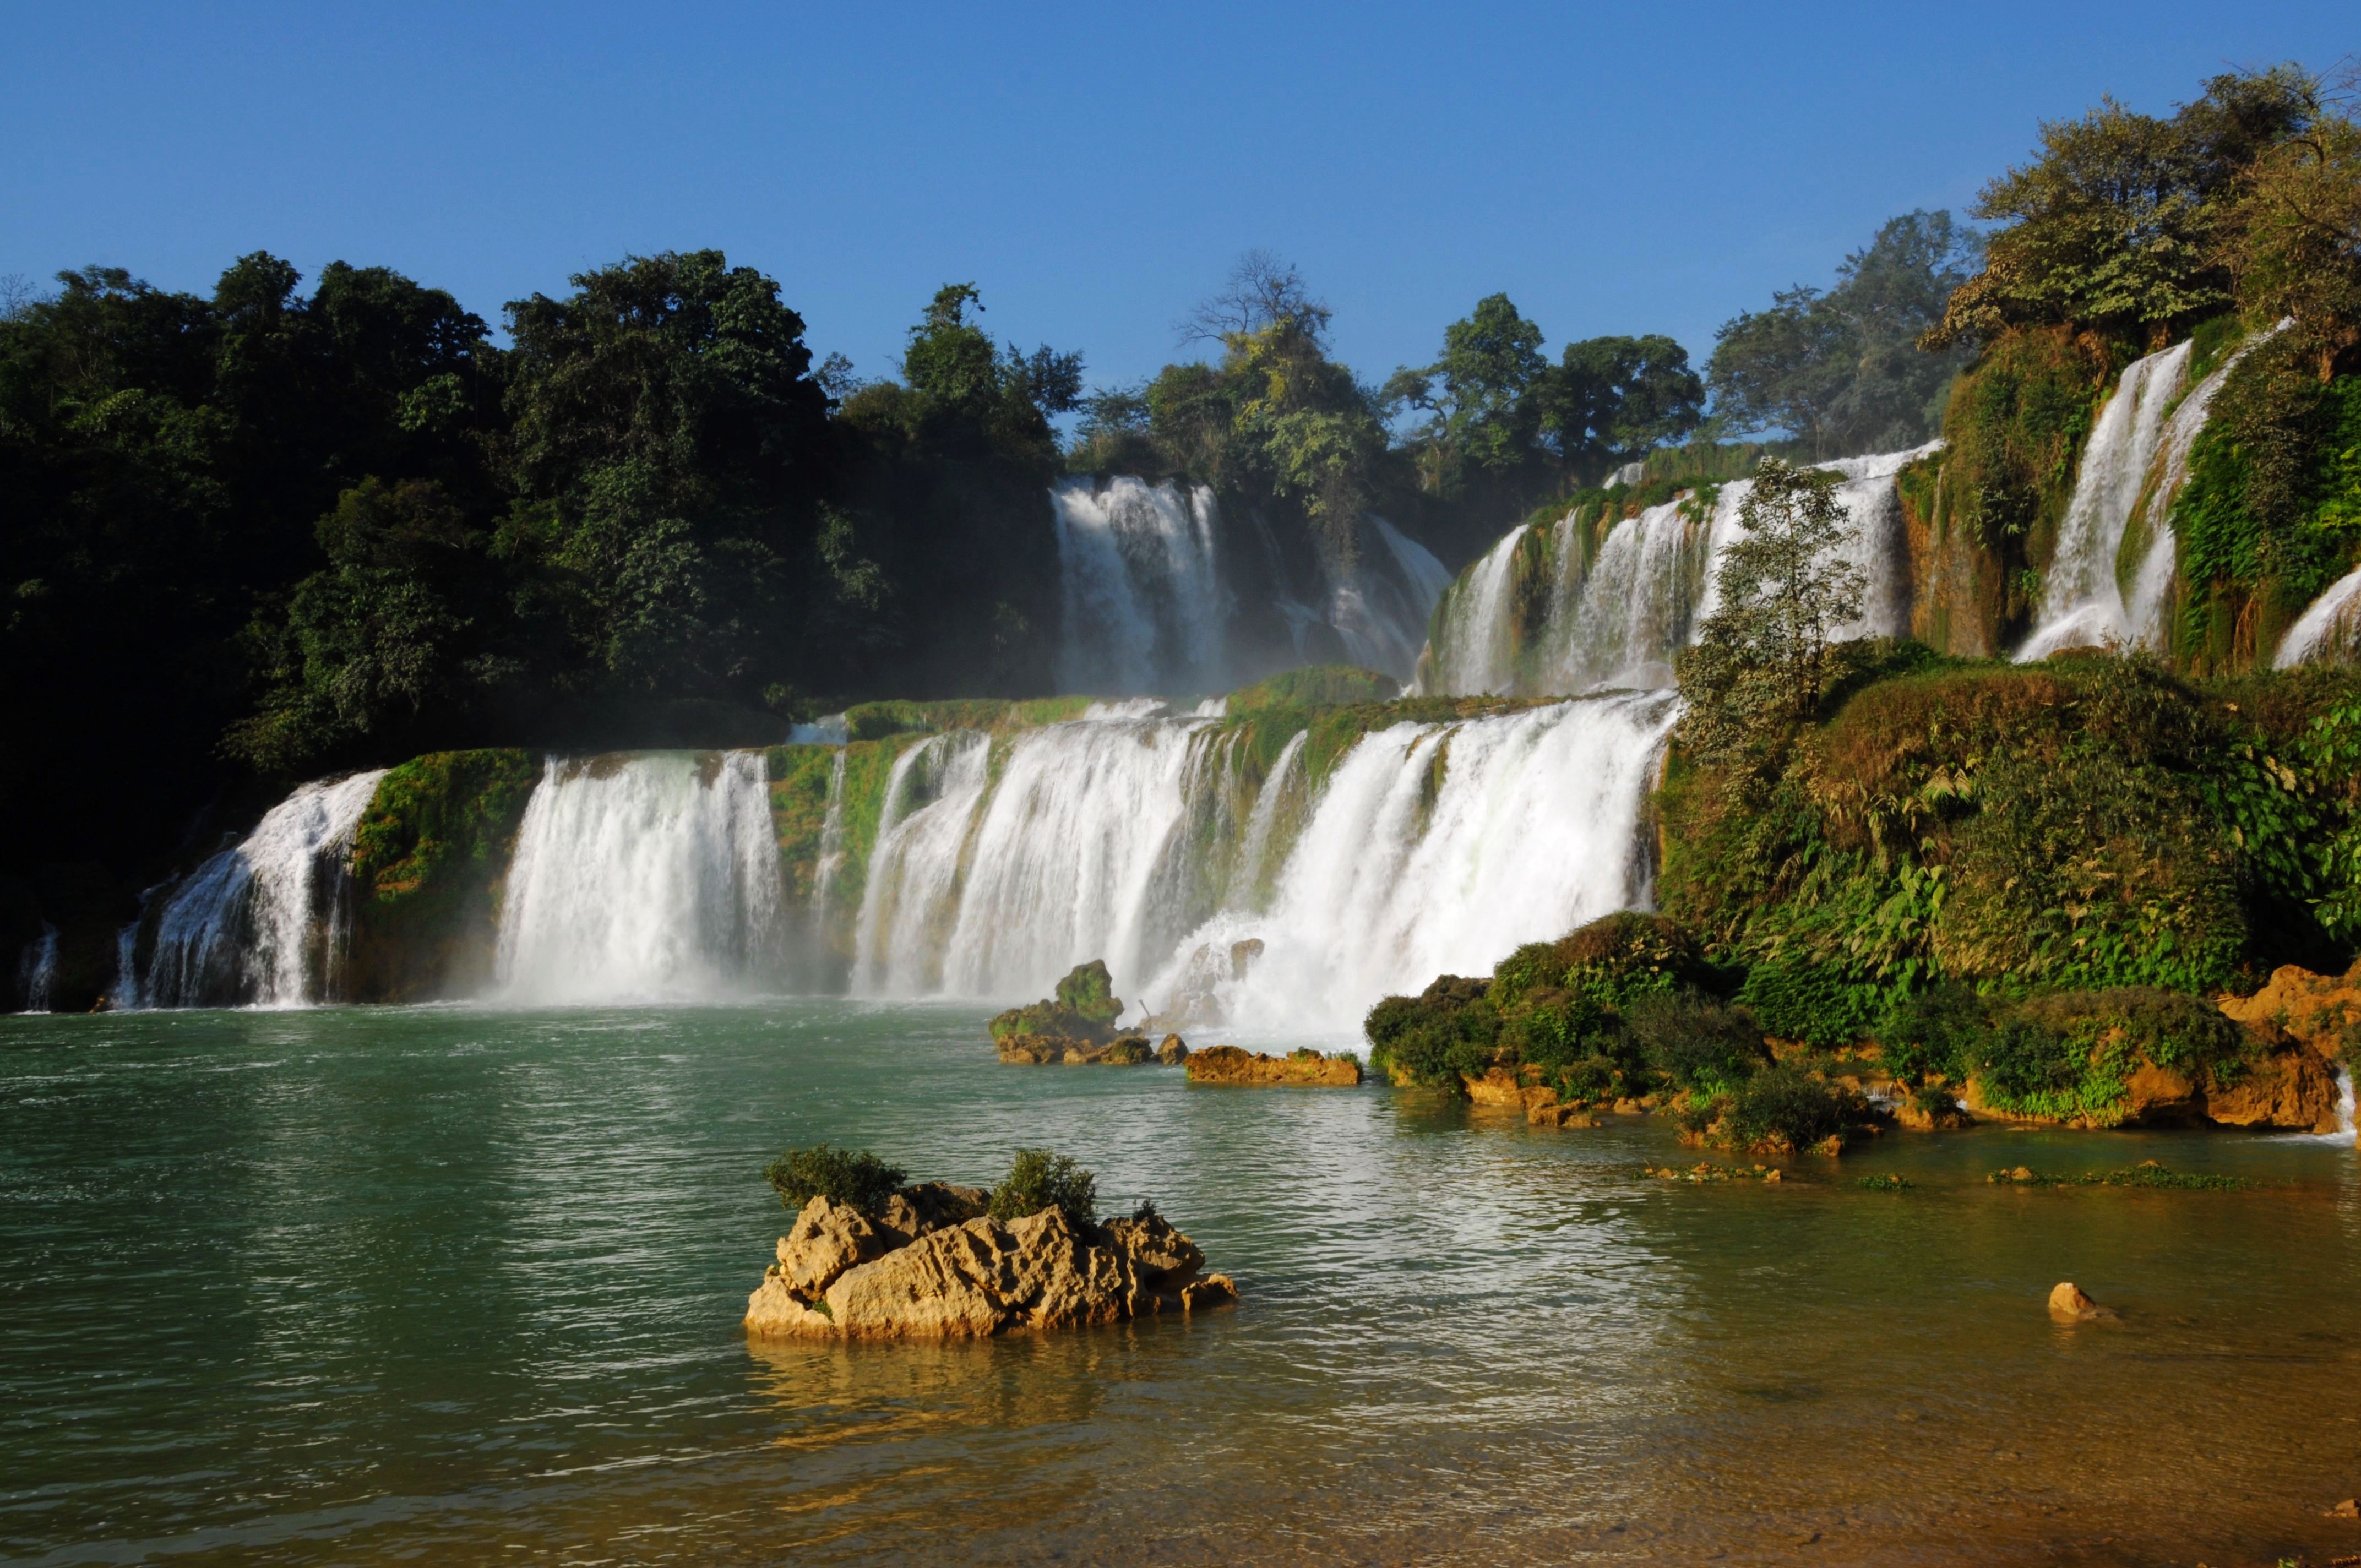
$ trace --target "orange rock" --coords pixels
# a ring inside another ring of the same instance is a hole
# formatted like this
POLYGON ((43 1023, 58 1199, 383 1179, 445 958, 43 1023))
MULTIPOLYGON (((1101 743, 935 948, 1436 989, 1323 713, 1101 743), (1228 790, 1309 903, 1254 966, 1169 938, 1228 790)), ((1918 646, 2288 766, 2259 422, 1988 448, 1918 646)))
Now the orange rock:
POLYGON ((2095 1317, 2100 1310, 2096 1302, 2071 1282, 2060 1282, 2052 1288, 2048 1300, 2048 1310, 2055 1317, 2074 1321, 2083 1321, 2095 1317))
POLYGON ((2243 1023, 2275 1025, 2326 1058, 2353 1062, 2361 1051, 2361 960, 2342 976, 2325 976, 2290 965, 2279 968, 2262 989, 2250 997, 2223 996, 2218 1003, 2225 1014, 2243 1023))
POLYGON ((1359 1061, 1345 1053, 1329 1057, 1316 1051, 1297 1051, 1284 1058, 1248 1052, 1237 1047, 1224 1045, 1191 1051, 1186 1058, 1186 1073, 1190 1081, 1257 1086, 1356 1086, 1363 1080, 1359 1061))

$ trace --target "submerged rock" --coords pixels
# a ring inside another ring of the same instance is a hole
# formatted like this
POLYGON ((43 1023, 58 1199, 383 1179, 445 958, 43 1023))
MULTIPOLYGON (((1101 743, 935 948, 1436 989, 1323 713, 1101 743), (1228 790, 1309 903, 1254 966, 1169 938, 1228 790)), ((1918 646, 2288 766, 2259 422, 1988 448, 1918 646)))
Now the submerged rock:
POLYGON ((1293 1051, 1284 1058, 1248 1052, 1237 1047, 1223 1045, 1190 1052, 1184 1060, 1190 1081, 1258 1086, 1284 1085, 1351 1087, 1362 1082, 1362 1069, 1358 1059, 1345 1052, 1330 1057, 1310 1049, 1293 1051))
POLYGON ((1224 1305, 1236 1299, 1235 1287, 1226 1276, 1202 1274, 1203 1253, 1187 1237, 1154 1213, 1080 1227, 1056 1208, 1006 1223, 982 1213, 983 1195, 974 1190, 929 1184, 898 1193, 878 1223, 850 1207, 818 1195, 806 1205, 761 1286, 750 1296, 744 1327, 755 1334, 878 1339, 985 1337, 1016 1330, 1067 1327, 1224 1305), (906 1236, 895 1228, 896 1201, 919 1228, 906 1236))

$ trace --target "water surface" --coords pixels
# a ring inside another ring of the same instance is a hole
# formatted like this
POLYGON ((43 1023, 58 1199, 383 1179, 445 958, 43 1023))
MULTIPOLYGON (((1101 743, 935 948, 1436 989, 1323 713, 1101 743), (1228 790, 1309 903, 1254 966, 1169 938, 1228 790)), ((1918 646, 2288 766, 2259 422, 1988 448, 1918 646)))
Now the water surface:
POLYGON ((2361 1552, 2361 1526, 2320 1516, 2361 1486, 2361 1185, 2349 1145, 2215 1135, 1902 1135, 1843 1163, 1801 1161, 1781 1186, 1672 1186, 1643 1168, 1695 1158, 1652 1120, 1565 1133, 1393 1091, 1192 1088, 1169 1069, 1002 1069, 982 1040, 982 1009, 783 1002, 727 1008, 515 1013, 443 1008, 0 1018, 0 1557, 28 1563, 2234 1563, 2361 1552), (1244 1304, 1212 1317, 966 1346, 750 1344, 738 1321, 785 1220, 757 1173, 781 1146, 823 1138, 876 1147, 920 1175, 987 1181, 1018 1145, 1053 1145, 1095 1168, 1107 1209, 1149 1195, 1242 1284, 1244 1304), (1994 1166, 2104 1169, 2148 1158, 2255 1178, 2253 1192, 2029 1191, 1983 1184, 1994 1166), (2048 1287, 2069 1277, 2124 1315, 2116 1323, 2059 1328, 2042 1310, 2048 1287), (1887 1194, 1851 1182, 1893 1170, 1916 1185, 1887 1194))

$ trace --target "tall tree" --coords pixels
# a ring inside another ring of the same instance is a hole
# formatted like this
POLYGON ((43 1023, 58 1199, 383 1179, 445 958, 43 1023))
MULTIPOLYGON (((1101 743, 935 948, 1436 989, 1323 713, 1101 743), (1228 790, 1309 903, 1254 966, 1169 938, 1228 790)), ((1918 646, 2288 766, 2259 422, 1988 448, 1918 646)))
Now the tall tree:
POLYGON ((1605 336, 1566 345, 1558 366, 1544 377, 1538 391, 1541 428, 1568 467, 1580 478, 1591 481, 1666 443, 1679 441, 1697 427, 1702 416, 1704 385, 1690 366, 1686 350, 1668 336, 1651 334, 1643 336, 1605 336))

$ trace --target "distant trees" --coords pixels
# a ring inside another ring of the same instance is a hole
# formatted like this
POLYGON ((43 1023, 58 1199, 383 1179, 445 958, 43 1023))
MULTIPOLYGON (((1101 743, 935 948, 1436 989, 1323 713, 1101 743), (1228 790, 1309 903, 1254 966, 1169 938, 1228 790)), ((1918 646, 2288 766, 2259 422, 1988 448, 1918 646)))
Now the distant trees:
POLYGON ((1929 439, 1940 426, 1945 391, 1971 354, 1953 345, 1922 352, 1918 340, 1942 319, 1947 300, 1968 280, 1980 254, 1978 238, 1947 213, 1916 211, 1887 221, 1868 247, 1847 257, 1838 269, 1838 283, 1826 291, 1802 285, 1776 293, 1769 310, 1741 314, 1720 327, 1708 370, 1718 425, 1734 435, 1782 430, 1800 442, 1811 456, 1823 458, 1912 446, 1929 439))

